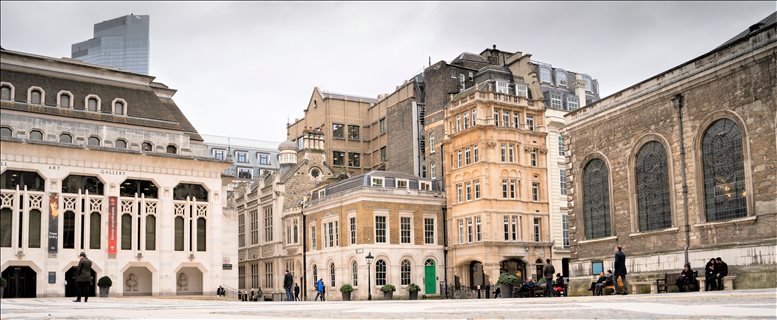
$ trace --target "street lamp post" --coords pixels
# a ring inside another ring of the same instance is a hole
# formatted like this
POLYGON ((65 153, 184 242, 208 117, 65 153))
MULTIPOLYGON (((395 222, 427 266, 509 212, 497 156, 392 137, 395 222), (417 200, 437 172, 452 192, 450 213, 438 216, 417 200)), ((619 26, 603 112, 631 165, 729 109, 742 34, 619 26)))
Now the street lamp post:
POLYGON ((365 258, 368 265, 368 287, 367 285, 368 291, 368 300, 372 300, 371 289, 371 268, 370 268, 372 261, 374 258, 371 254, 371 252, 368 252, 368 254, 365 258))
POLYGON ((690 244, 689 237, 690 239, 689 231, 690 233, 688 206, 688 190, 686 174, 686 155, 684 143, 683 120, 683 114, 682 110, 685 105, 684 101, 684 97, 680 92, 671 98, 673 105, 676 109, 678 114, 678 119, 680 158, 681 163, 680 167, 682 180, 683 205, 685 222, 684 228, 685 238, 684 257, 685 263, 689 263, 689 248, 690 244))

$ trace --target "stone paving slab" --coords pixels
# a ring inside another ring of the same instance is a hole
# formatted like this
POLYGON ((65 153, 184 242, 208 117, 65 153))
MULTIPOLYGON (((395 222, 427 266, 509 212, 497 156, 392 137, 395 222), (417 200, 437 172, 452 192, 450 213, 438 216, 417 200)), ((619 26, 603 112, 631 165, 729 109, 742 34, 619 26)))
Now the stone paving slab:
POLYGON ((69 298, 0 299, 0 318, 5 319, 243 319, 417 319, 648 319, 777 319, 777 289, 713 292, 652 294, 620 296, 506 299, 474 300, 366 301, 286 302, 248 302, 221 300, 189 299, 142 297, 93 298, 87 303, 75 303, 69 298))

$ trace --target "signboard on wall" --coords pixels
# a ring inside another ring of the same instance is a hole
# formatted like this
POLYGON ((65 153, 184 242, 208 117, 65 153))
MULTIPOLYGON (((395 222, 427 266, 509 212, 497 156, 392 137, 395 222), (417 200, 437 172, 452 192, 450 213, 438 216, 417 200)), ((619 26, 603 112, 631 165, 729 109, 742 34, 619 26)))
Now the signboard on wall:
POLYGON ((115 255, 117 252, 117 197, 111 195, 108 200, 109 205, 108 220, 108 246, 107 250, 108 254, 115 255))
POLYGON ((58 209, 58 205, 59 193, 50 193, 49 206, 49 219, 48 242, 48 252, 51 254, 56 254, 58 250, 58 218, 59 214, 58 209))

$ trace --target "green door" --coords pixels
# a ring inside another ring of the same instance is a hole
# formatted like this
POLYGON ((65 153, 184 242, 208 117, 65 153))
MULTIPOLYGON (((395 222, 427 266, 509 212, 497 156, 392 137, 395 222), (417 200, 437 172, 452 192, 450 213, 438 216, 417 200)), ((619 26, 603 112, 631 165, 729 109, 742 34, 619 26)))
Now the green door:
POLYGON ((435 264, 432 259, 428 259, 425 263, 425 294, 436 294, 436 273, 435 264))

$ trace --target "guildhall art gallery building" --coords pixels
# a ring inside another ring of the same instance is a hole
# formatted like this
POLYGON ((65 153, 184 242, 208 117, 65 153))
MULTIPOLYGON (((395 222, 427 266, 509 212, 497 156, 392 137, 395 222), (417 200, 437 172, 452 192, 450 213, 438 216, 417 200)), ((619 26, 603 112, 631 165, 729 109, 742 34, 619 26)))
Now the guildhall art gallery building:
POLYGON ((237 268, 230 267, 236 259, 237 246, 235 237, 224 231, 236 229, 236 218, 223 210, 221 174, 231 163, 208 158, 203 140, 171 98, 176 91, 154 81, 154 77, 121 71, 65 58, 60 59, 4 50, 0 51, 1 75, 0 157, 2 176, 0 180, 0 269, 7 282, 4 297, 70 296, 75 294, 74 273, 80 251, 92 259, 92 295, 98 278, 107 276, 112 280, 111 295, 144 295, 211 294, 219 285, 237 287, 237 268))

